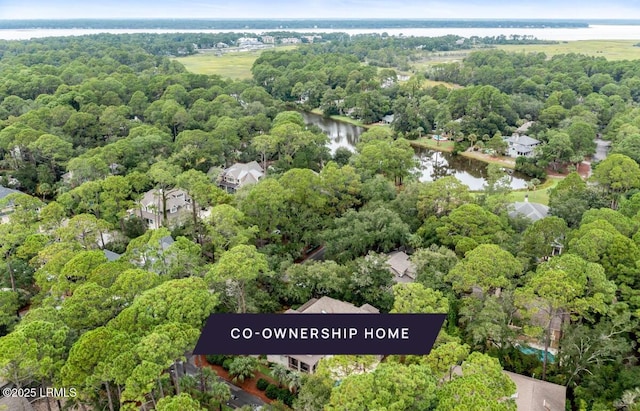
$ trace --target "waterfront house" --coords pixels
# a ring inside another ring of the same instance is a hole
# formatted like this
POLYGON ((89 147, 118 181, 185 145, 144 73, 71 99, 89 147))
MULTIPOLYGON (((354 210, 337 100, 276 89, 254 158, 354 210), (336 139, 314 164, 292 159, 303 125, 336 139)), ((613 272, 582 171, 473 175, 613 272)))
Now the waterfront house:
POLYGON ((540 141, 531 137, 524 135, 515 134, 504 138, 508 145, 507 150, 507 154, 511 157, 515 158, 520 156, 529 157, 533 157, 535 154, 535 148, 540 145, 540 141))

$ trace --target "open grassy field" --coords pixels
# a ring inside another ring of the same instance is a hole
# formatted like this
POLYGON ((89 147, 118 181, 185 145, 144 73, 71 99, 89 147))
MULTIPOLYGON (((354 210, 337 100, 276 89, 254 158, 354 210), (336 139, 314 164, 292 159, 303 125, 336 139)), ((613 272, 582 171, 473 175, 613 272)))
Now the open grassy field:
POLYGON ((509 197, 511 201, 517 201, 521 202, 524 201, 525 195, 528 195, 528 200, 531 202, 540 203, 548 206, 549 199, 549 195, 548 191, 555 186, 564 178, 560 177, 548 177, 546 181, 542 185, 538 187, 534 190, 526 191, 528 190, 515 191, 511 193, 509 197))
POLYGON ((424 136, 420 138, 410 142, 411 145, 415 147, 424 148, 439 151, 452 152, 454 147, 454 141, 442 141, 439 143, 430 136, 424 136))
POLYGON ((599 57, 604 57, 608 60, 627 60, 640 59, 640 47, 633 47, 639 42, 635 40, 588 40, 582 41, 561 42, 557 44, 516 45, 506 45, 498 46, 498 48, 509 52, 523 52, 527 53, 538 52, 544 52, 549 58, 555 55, 573 53, 582 54, 599 57))
MULTIPOLYGON (((256 51, 230 52, 219 55, 213 52, 202 52, 191 56, 176 58, 175 60, 181 63, 190 71, 197 74, 218 75, 225 77, 236 79, 248 79, 252 77, 251 68, 254 62, 264 50, 258 50, 256 51)), ((275 49, 281 51, 296 49, 296 46, 280 46, 275 49)))

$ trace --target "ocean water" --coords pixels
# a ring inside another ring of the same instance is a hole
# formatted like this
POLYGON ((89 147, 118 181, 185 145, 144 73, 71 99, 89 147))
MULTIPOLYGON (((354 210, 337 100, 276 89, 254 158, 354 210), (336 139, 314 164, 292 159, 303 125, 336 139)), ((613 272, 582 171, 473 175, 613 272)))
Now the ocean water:
MULTIPOLYGON (((376 33, 386 32, 390 35, 437 37, 452 34, 467 38, 474 36, 484 37, 491 36, 530 35, 542 40, 570 41, 581 40, 640 40, 640 25, 591 25, 585 28, 417 28, 395 29, 305 29, 287 30, 293 32, 345 32, 351 34, 376 33)), ((64 36, 75 36, 104 33, 120 34, 129 33, 182 33, 186 32, 197 33, 243 32, 249 34, 260 34, 266 30, 193 30, 147 29, 2 29, 0 33, 0 40, 25 40, 33 38, 38 38, 64 36)))

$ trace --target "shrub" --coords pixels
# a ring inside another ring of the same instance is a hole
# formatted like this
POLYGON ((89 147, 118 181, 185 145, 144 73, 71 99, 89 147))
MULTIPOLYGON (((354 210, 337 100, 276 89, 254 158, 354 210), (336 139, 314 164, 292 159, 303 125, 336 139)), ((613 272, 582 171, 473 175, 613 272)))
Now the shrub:
POLYGON ((223 361, 222 366, 226 371, 229 371, 230 366, 233 361, 233 359, 231 358, 227 358, 223 361))
POLYGON ((270 399, 274 399, 278 398, 278 394, 280 393, 280 389, 278 387, 273 384, 269 384, 266 389, 265 392, 266 397, 270 399))
POLYGON ((268 381, 262 378, 261 378, 257 381, 256 386, 257 388, 262 391, 265 391, 270 384, 268 381))
POLYGON ((222 366, 225 360, 229 358, 228 356, 222 355, 206 355, 206 360, 211 364, 215 365, 222 366))

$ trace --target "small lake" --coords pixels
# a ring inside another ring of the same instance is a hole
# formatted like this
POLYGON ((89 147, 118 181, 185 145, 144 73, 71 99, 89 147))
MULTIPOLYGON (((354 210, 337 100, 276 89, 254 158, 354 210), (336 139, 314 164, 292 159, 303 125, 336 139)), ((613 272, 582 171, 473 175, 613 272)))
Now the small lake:
MULTIPOLYGON (((487 170, 487 164, 477 160, 448 153, 424 149, 416 149, 416 159, 420 162, 419 173, 419 181, 432 181, 445 176, 454 176, 472 190, 477 191, 482 190, 486 182, 487 170)), ((340 146, 354 152, 359 136, 366 130, 361 127, 327 118, 313 113, 301 112, 306 123, 316 125, 326 133, 330 139, 329 146, 332 155, 340 146)), ((526 189, 527 177, 515 172, 511 177, 511 188, 516 189, 526 189)))

